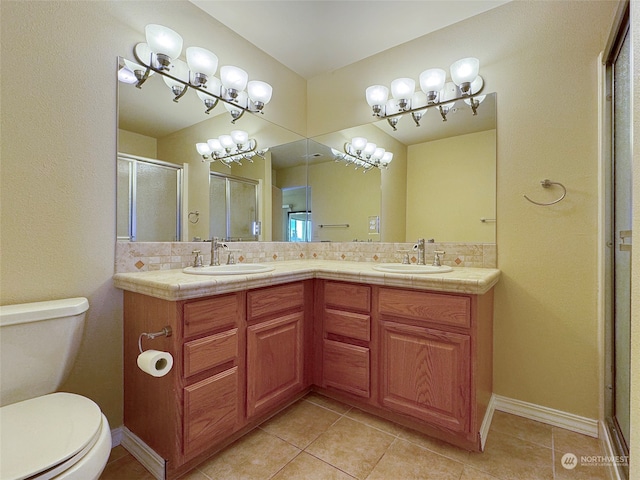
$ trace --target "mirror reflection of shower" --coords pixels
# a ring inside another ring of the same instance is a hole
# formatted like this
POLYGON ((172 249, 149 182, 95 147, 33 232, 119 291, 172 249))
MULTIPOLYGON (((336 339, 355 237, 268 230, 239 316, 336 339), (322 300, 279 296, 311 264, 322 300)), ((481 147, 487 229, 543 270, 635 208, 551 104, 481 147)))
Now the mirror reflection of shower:
POLYGON ((312 229, 311 212, 308 208, 310 194, 309 189, 305 186, 298 187, 286 188, 282 190, 282 219, 283 239, 292 242, 307 242, 311 240, 312 229))
POLYGON ((128 241, 182 241, 182 197, 183 167, 154 159, 122 154, 118 154, 117 215, 117 239, 128 241))

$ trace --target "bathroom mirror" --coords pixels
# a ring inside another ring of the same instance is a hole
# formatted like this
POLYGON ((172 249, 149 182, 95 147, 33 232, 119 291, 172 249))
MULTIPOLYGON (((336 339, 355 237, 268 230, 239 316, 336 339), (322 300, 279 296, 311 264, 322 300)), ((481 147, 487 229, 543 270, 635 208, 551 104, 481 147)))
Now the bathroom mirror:
MULTIPOLYGON (((148 241, 204 240, 216 236, 234 240, 286 240, 286 226, 283 217, 283 196, 286 205, 288 191, 307 188, 306 160, 306 138, 266 120, 266 115, 246 113, 232 125, 230 115, 221 102, 207 115, 203 103, 193 91, 187 93, 175 103, 173 94, 159 74, 154 74, 140 87, 118 81, 118 191, 117 228, 119 240, 148 241), (228 166, 218 161, 208 162, 196 151, 195 144, 233 131, 244 130, 256 141, 258 150, 267 150, 266 154, 228 166), (164 173, 163 182, 152 180, 147 182, 153 185, 152 193, 146 193, 142 176, 131 173, 131 163, 144 166, 141 172, 159 169, 178 172, 172 181, 164 173), (228 191, 222 192, 221 184, 227 185, 228 191), (132 227, 136 233, 131 235, 132 227)), ((306 205, 296 205, 296 212, 306 212, 306 205)), ((119 58, 120 69, 125 59, 119 58)))
POLYGON ((419 237, 432 238, 439 242, 495 243, 496 207, 496 133, 497 129, 496 94, 487 94, 474 116, 469 106, 460 101, 451 109, 445 122, 436 109, 428 109, 417 128, 410 115, 401 117, 396 131, 384 120, 312 138, 310 155, 316 154, 326 162, 332 162, 340 176, 330 180, 324 175, 316 175, 317 165, 309 164, 309 180, 312 192, 311 208, 314 213, 312 241, 345 240, 396 242, 412 241, 419 237), (394 153, 394 159, 386 170, 375 169, 363 174, 361 169, 334 162, 331 148, 343 152, 345 143, 358 136, 364 137, 378 146, 394 153), (317 219, 316 206, 324 203, 324 198, 330 199, 332 207, 326 206, 327 219, 317 219), (352 188, 340 186, 341 179, 346 178, 347 172, 354 177, 348 181, 352 188), (319 228, 319 224, 324 222, 342 225, 328 229, 319 228), (379 234, 375 230, 376 216, 379 216, 379 234))

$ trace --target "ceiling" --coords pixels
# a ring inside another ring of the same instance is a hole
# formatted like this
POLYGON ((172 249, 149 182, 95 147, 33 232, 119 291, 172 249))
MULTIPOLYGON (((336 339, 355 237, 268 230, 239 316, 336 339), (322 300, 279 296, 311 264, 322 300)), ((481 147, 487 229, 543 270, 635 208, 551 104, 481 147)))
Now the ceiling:
POLYGON ((504 4, 511 0, 366 0, 189 0, 196 6, 307 80, 332 71, 504 4))

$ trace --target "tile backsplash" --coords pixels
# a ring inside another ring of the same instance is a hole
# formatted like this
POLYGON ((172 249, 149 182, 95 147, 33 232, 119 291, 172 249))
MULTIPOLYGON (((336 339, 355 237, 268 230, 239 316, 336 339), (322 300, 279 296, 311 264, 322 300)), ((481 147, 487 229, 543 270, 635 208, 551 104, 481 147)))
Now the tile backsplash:
MULTIPOLYGON (((346 242, 227 242, 228 247, 234 254, 236 262, 253 263, 292 260, 327 260, 390 263, 388 262, 401 262, 403 254, 408 253, 412 263, 417 262, 417 251, 413 251, 414 243, 346 242)), ((115 273, 121 273, 184 268, 192 264, 194 257, 193 250, 200 250, 204 258, 204 265, 210 265, 210 242, 135 242, 117 241, 116 245, 115 264, 115 273)), ((446 265, 464 267, 497 268, 497 253, 496 244, 468 243, 446 243, 426 243, 425 248, 427 263, 431 262, 435 250, 446 251, 442 263, 446 265)), ((226 254, 221 250, 221 263, 226 263, 226 254)))

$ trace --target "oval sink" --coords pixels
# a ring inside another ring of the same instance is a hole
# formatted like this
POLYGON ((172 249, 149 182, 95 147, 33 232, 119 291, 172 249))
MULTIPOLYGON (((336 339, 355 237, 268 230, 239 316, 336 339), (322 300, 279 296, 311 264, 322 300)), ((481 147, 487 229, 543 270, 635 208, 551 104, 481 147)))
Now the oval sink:
POLYGON ((199 267, 187 267, 183 269, 183 273, 198 275, 234 275, 262 273, 272 271, 276 268, 273 266, 258 264, 232 264, 230 265, 209 266, 199 267))
POLYGON ((393 264, 384 264, 374 265, 372 269, 379 271, 390 273, 419 274, 424 274, 445 273, 450 272, 454 269, 449 266, 415 265, 417 264, 393 264))

